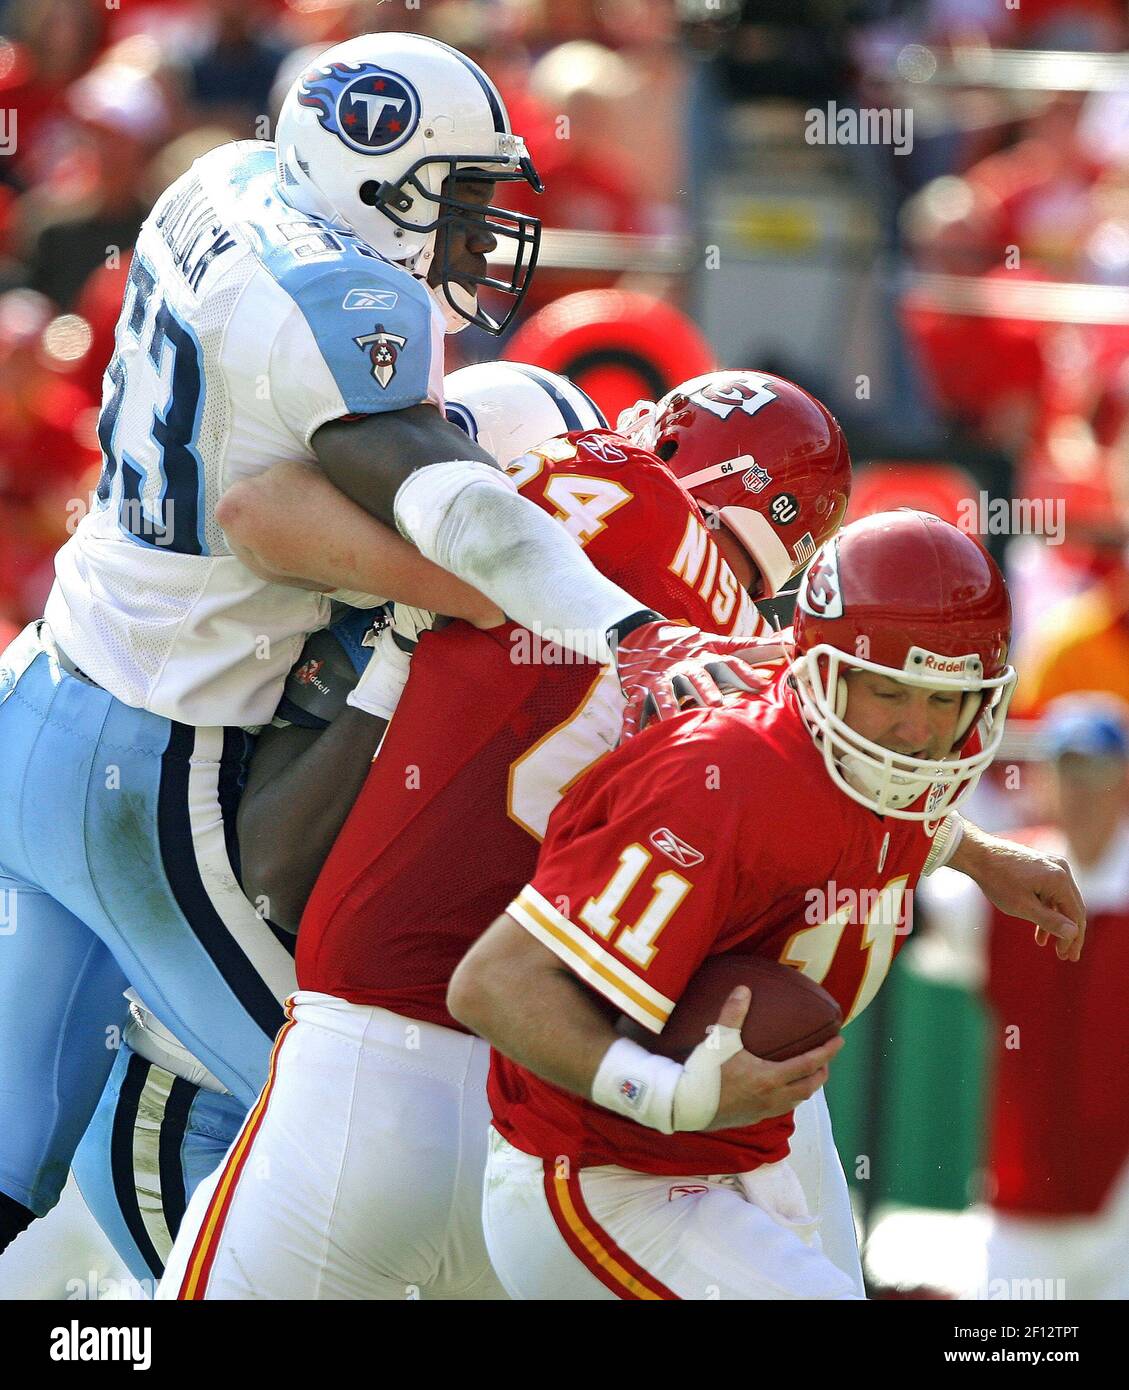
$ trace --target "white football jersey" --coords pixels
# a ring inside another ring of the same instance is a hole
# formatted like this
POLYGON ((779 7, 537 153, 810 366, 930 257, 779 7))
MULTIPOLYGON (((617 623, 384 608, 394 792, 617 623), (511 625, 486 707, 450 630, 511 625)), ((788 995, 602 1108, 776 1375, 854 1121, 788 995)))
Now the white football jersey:
POLYGON ((214 515, 217 501, 232 483, 286 459, 313 460, 311 437, 323 423, 344 415, 394 411, 428 400, 443 408, 443 317, 425 285, 341 228, 298 212, 282 200, 275 178, 274 146, 248 140, 223 146, 202 157, 162 195, 140 231, 104 387, 99 432, 104 464, 94 506, 59 553, 46 616, 61 647, 78 666, 121 701, 191 725, 260 725, 269 722, 307 634, 330 621, 330 603, 320 594, 260 580, 232 555, 214 515))

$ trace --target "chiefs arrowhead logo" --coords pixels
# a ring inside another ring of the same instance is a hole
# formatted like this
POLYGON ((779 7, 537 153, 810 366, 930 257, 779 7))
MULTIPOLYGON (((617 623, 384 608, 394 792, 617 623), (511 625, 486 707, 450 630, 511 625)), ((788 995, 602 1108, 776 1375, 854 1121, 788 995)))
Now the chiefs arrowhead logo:
POLYGON ((686 868, 702 862, 705 856, 667 828, 663 827, 653 831, 649 838, 651 844, 680 866, 686 868))
POLYGON ((817 618, 832 619, 843 617, 843 605, 837 559, 837 541, 833 540, 824 546, 806 572, 796 600, 800 608, 817 618))

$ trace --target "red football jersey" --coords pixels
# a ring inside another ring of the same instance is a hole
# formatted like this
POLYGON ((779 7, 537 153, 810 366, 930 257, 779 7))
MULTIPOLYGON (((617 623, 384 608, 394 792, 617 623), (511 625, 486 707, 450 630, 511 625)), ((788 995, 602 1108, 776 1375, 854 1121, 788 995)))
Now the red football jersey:
MULTIPOLYGON (((908 894, 919 878, 932 841, 920 823, 882 818, 836 789, 803 723, 793 693, 782 675, 766 695, 742 697, 724 708, 690 712, 653 727, 594 767, 553 816, 532 880, 509 907, 508 912, 614 1008, 659 1033, 689 980, 708 955, 741 951, 792 964, 834 995, 848 1023, 872 1000, 911 925, 908 894)), ((663 1176, 744 1172, 787 1155, 791 1115, 739 1130, 663 1135, 559 1089, 495 1052, 488 1087, 497 1128, 516 1147, 544 1158, 566 1157, 579 1166, 614 1164, 663 1176)))
MULTIPOLYGON (((296 959, 298 985, 360 1003, 377 1004, 414 1018, 458 1028, 444 1005, 450 976, 469 947, 534 873, 539 840, 562 793, 618 741, 624 704, 614 669, 598 667, 512 623, 484 633, 456 622, 420 638, 402 699, 368 778, 318 880, 302 920, 296 959)), ((660 460, 614 435, 592 430, 551 441, 508 468, 524 495, 556 515, 602 572, 662 615, 723 634, 759 633, 767 626, 723 559, 695 503, 660 460)))
MULTIPOLYGON (((986 993, 994 1015, 992 1026, 993 1073, 990 1109, 988 1167, 994 1182, 993 1207, 1016 1216, 1063 1217, 1094 1214, 1101 1209, 1129 1159, 1129 1089, 1122 1080, 1129 1065, 1129 1027, 1126 1023, 1125 983, 1129 976, 1129 858, 1118 865, 1120 882, 1108 882, 1100 900, 1089 898, 1086 944, 1079 962, 1064 966, 1051 948, 1034 947, 1031 924, 992 910, 989 929, 989 966, 986 993)), ((1050 854, 1067 853, 1062 835, 1043 829, 1012 836, 1050 854)))

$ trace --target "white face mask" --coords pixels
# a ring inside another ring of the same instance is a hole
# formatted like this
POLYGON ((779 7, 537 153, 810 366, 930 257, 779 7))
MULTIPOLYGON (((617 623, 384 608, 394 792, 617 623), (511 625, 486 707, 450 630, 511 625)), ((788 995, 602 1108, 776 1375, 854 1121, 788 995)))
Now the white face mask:
POLYGON ((834 783, 854 800, 883 815, 914 821, 938 821, 966 800, 993 759, 1002 739, 1007 709, 1018 676, 1011 666, 999 677, 971 682, 966 678, 939 683, 936 676, 918 676, 847 655, 830 645, 819 645, 794 660, 789 668, 808 730, 823 754, 826 768, 834 783), (963 757, 957 755, 941 759, 924 759, 896 753, 862 736, 845 722, 846 690, 841 672, 843 667, 868 670, 915 687, 959 689, 965 698, 956 732, 956 745, 964 746, 987 691, 988 699, 975 727, 980 733, 980 750, 963 757), (905 809, 929 792, 925 807, 915 810, 905 809), (826 663, 827 675, 822 674, 821 661, 826 663))
POLYGON ((869 804, 884 805, 891 811, 901 809, 913 803, 936 783, 936 775, 916 776, 875 767, 871 760, 852 753, 843 753, 837 761, 848 783, 864 797, 869 804))

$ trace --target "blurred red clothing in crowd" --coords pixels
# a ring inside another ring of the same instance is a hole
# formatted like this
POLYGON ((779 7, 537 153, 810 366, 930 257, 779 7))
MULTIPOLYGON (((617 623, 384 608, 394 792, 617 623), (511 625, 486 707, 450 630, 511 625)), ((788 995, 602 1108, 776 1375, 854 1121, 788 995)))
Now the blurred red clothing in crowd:
MULTIPOLYGON (((1041 344, 1047 326, 1041 322, 997 316, 956 313, 938 301, 928 287, 911 289, 902 300, 903 321, 940 408, 972 428, 983 428, 997 409, 1014 405, 1033 413, 1046 376, 1041 344)), ((1017 277, 1000 266, 979 278, 987 288, 996 280, 1006 289, 1017 277)), ((1025 278, 1047 279, 1046 275, 1030 270, 1025 278)))
POLYGON ((0 536, 0 613, 11 621, 24 622, 40 610, 50 584, 52 556, 86 506, 101 463, 95 433, 96 397, 85 385, 80 365, 86 340, 85 327, 77 320, 54 320, 51 302, 32 292, 18 289, 0 297, 0 536))

